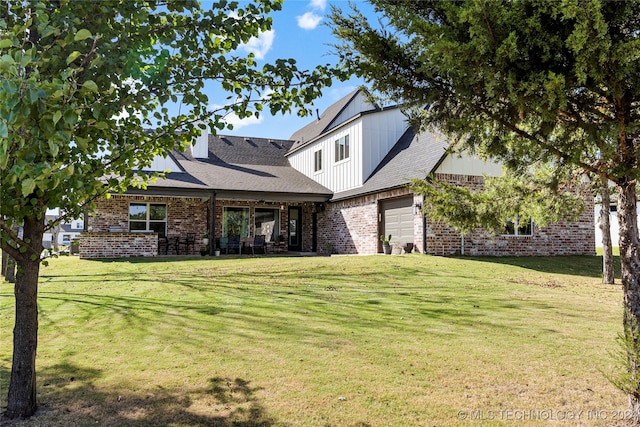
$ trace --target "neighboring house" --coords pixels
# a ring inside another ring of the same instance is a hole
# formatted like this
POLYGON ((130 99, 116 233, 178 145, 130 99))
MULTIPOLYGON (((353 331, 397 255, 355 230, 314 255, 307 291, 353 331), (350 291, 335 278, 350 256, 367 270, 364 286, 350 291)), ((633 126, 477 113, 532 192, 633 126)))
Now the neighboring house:
POLYGON ((158 236, 168 236, 168 253, 198 253, 204 232, 216 238, 238 235, 248 240, 257 234, 264 234, 270 243, 282 236, 289 251, 322 252, 330 247, 336 254, 372 254, 381 252, 380 234, 392 234, 392 244, 413 243, 417 251, 436 254, 505 255, 594 254, 593 205, 589 198, 585 199, 588 207, 576 223, 554 225, 541 229, 524 221, 517 227, 505 227, 505 235, 493 239, 480 230, 463 237, 451 228, 433 222, 422 215, 423 197, 412 194, 405 184, 411 179, 433 173, 439 178, 477 188, 482 185, 484 175, 502 174, 501 166, 469 156, 447 155, 448 142, 442 135, 431 133, 415 134, 399 109, 373 107, 361 91, 355 91, 328 108, 318 119, 296 132, 289 140, 203 135, 184 153, 172 152, 165 158, 157 158, 150 170, 172 170, 165 177, 142 190, 131 189, 127 193, 98 201, 96 212, 88 218, 88 232, 82 235, 80 252, 83 257, 148 256, 158 254, 158 236), (184 240, 188 232, 196 236, 196 244, 190 247, 176 242, 184 240))
MULTIPOLYGON (((84 221, 81 219, 74 219, 72 220, 61 223, 52 229, 44 233, 43 238, 43 244, 45 248, 52 248, 54 239, 57 240, 58 245, 70 245, 71 240, 79 238, 84 228, 84 221)), ((58 214, 51 211, 46 216, 45 222, 53 221, 58 218, 58 214)))
MULTIPOLYGON (((612 244, 615 247, 619 246, 619 226, 617 210, 617 206, 613 201, 609 208, 610 232, 612 244)), ((596 203, 594 209, 594 214, 596 226, 595 227, 595 247, 602 247, 602 231, 600 228, 600 223, 601 203, 596 203)), ((640 223, 640 207, 638 207, 638 220, 640 223)))

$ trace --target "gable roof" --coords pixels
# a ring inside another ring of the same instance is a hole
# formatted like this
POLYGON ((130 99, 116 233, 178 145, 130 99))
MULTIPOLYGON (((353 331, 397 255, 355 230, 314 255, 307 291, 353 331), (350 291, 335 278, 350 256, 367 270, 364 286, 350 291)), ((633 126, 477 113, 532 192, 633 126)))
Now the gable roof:
POLYGON ((290 151, 294 151, 312 142, 315 138, 329 130, 332 124, 340 114, 361 91, 362 90, 358 89, 353 91, 327 108, 320 117, 297 131, 291 135, 290 140, 294 141, 293 145, 290 149, 290 151))
POLYGON ((438 167, 446 155, 446 150, 450 144, 443 135, 438 133, 426 132, 418 134, 410 126, 364 183, 361 187, 334 194, 332 201, 340 200, 405 186, 412 178, 424 178, 438 167))
POLYGON ((331 191, 293 168, 284 154, 292 145, 294 141, 259 138, 249 138, 233 136, 220 136, 208 135, 208 159, 195 159, 189 150, 182 152, 172 151, 171 155, 181 170, 166 174, 165 179, 158 179, 150 188, 202 191, 214 191, 224 197, 240 196, 240 193, 259 197, 259 193, 278 193, 283 199, 287 195, 308 196, 309 201, 320 200, 326 201, 332 196, 331 191))

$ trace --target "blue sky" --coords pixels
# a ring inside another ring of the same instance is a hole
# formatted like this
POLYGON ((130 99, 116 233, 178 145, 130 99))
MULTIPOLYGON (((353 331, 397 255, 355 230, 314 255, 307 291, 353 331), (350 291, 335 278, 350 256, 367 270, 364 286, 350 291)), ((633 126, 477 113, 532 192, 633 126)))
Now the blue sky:
MULTIPOLYGON (((273 26, 271 31, 243 47, 244 51, 254 53, 259 62, 273 62, 279 58, 293 58, 297 61, 299 68, 312 69, 318 64, 337 63, 338 57, 330 52, 334 49, 329 45, 336 42, 327 24, 330 5, 334 5, 347 12, 351 9, 347 0, 285 0, 281 11, 272 13, 273 26)), ((279 139, 287 139, 298 129, 312 121, 313 117, 300 118, 296 114, 272 116, 266 111, 259 119, 252 118, 242 121, 232 118, 228 118, 234 125, 234 131, 225 130, 220 133, 230 135, 260 137, 279 139)), ((323 112, 327 107, 359 86, 362 82, 356 78, 346 82, 335 81, 332 87, 325 90, 322 97, 315 101, 313 108, 323 112)), ((373 16, 371 5, 362 0, 353 2, 362 11, 373 16)), ((211 103, 217 103, 214 98, 211 103)))

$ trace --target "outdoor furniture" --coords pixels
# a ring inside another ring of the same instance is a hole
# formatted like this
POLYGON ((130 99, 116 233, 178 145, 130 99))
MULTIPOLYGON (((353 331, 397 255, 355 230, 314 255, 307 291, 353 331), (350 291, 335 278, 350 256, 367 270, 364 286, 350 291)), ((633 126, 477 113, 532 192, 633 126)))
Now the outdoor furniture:
POLYGON ((173 246, 177 255, 180 255, 180 247, 184 247, 186 251, 187 247, 187 240, 184 238, 179 237, 181 236, 176 236, 174 239, 173 246))
POLYGON ((252 244, 254 239, 251 237, 242 237, 244 238, 240 238, 240 253, 249 253, 251 244, 252 244))
POLYGON ((239 255, 241 253, 240 236, 238 235, 228 236, 228 246, 227 251, 230 250, 237 250, 239 255))
POLYGON ((187 254, 189 254, 189 247, 191 247, 192 251, 195 251, 195 244, 196 234, 194 233, 187 233, 186 242, 185 244, 186 248, 187 254))
POLYGON ((273 242, 269 242, 270 244, 270 249, 275 253, 279 253, 286 252, 287 247, 287 243, 285 237, 281 235, 273 242))
POLYGON ((168 240, 166 236, 159 236, 158 239, 158 254, 161 255, 167 255, 168 247, 168 240))
POLYGON ((219 242, 219 247, 220 251, 225 251, 225 254, 228 254, 228 237, 220 237, 219 242))
POLYGON ((254 238, 252 243, 250 244, 251 248, 252 254, 255 255, 255 250, 256 248, 260 249, 264 252, 265 256, 267 253, 267 249, 265 243, 265 235, 256 235, 254 238))

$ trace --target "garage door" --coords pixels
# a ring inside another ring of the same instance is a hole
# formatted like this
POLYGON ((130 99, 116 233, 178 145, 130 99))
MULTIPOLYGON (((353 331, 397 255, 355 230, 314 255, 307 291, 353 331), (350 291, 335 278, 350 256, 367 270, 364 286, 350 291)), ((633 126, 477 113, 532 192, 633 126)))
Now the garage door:
POLYGON ((381 207, 381 215, 382 219, 381 230, 381 234, 388 236, 390 233, 392 236, 391 243, 398 242, 402 244, 414 242, 414 234, 413 197, 406 197, 382 202, 381 207))

